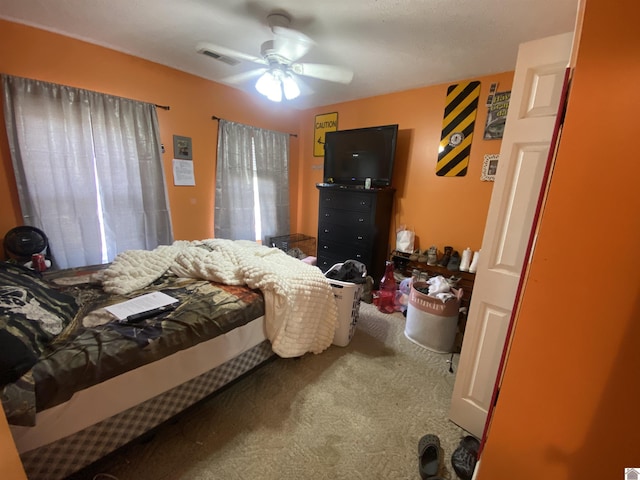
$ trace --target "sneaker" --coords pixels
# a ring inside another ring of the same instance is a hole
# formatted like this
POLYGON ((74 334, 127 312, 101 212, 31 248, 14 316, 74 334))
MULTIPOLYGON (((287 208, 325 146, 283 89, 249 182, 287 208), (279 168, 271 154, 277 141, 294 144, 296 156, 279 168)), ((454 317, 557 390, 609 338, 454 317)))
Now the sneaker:
POLYGON ((447 269, 451 271, 459 271, 460 263, 461 259, 459 254, 458 251, 454 251, 451 256, 449 261, 447 264, 447 269))
POLYGON ((426 262, 428 266, 433 266, 437 264, 437 248, 434 246, 432 246, 428 249, 427 254, 427 258, 426 262))
POLYGON ((450 246, 445 246, 444 248, 444 252, 443 256, 438 263, 438 265, 443 267, 447 267, 448 264, 450 259, 453 252, 453 248, 450 246))

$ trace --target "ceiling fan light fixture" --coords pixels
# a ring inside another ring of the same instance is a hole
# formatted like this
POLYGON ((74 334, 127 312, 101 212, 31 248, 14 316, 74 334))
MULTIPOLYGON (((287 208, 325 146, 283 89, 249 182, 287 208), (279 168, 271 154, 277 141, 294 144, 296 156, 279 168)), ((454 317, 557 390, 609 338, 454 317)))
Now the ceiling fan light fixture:
POLYGON ((270 100, 276 102, 282 101, 283 93, 286 100, 292 100, 296 98, 301 94, 300 89, 293 75, 278 68, 272 68, 259 77, 255 85, 256 90, 270 100))
POLYGON ((279 102, 282 100, 282 92, 281 81, 270 69, 260 76, 255 85, 257 91, 268 98, 270 101, 279 102))
POLYGON ((290 73, 286 73, 282 81, 283 89, 286 100, 292 100, 296 98, 300 95, 300 89, 294 77, 290 73))

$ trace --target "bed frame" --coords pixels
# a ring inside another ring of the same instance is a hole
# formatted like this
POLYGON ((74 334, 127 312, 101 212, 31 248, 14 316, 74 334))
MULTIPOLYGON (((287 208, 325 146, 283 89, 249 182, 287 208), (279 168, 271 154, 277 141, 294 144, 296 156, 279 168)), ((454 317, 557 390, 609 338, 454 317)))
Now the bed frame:
POLYGON ((132 441, 273 357, 273 352, 264 332, 264 316, 250 323, 207 341, 77 393, 69 401, 38 414, 36 427, 10 427, 29 480, 50 480, 63 479, 132 441), (186 372, 193 377, 184 382, 186 372))

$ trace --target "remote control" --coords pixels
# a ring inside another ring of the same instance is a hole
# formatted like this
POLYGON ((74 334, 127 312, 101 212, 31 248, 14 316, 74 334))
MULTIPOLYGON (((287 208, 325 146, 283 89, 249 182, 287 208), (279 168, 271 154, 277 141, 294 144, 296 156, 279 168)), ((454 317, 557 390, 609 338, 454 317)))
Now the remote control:
POLYGON ((176 308, 176 304, 173 303, 168 305, 135 314, 130 315, 126 317, 125 322, 128 323, 137 323, 149 318, 151 318, 164 312, 171 311, 176 308))

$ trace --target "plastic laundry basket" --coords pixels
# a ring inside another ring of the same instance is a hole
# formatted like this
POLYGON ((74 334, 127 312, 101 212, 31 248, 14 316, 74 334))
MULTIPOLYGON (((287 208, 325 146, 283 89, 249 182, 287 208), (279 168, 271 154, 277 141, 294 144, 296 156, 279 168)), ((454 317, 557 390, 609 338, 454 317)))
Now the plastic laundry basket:
MULTIPOLYGON (((359 315, 359 310, 363 284, 358 284, 332 279, 328 279, 331 284, 338 311, 337 325, 334 337, 333 344, 339 346, 347 346, 350 342, 354 334, 359 315)), ((340 268, 344 264, 338 263, 330 268, 325 274, 340 268)), ((365 272, 362 276, 367 276, 365 272)))

